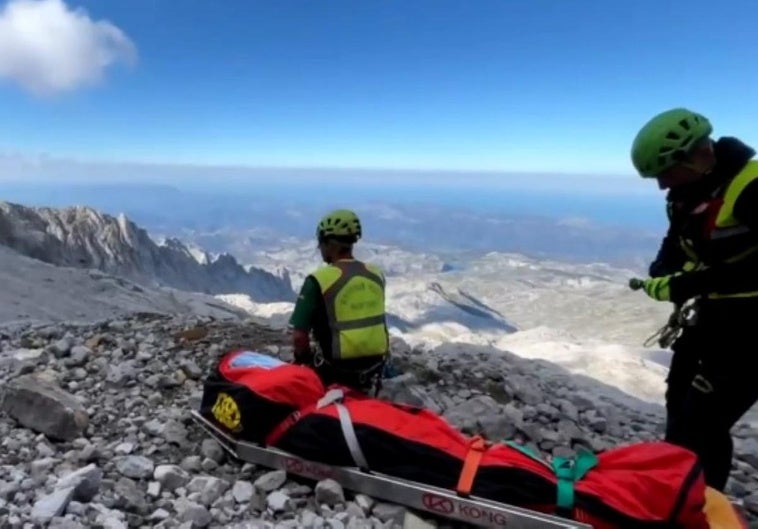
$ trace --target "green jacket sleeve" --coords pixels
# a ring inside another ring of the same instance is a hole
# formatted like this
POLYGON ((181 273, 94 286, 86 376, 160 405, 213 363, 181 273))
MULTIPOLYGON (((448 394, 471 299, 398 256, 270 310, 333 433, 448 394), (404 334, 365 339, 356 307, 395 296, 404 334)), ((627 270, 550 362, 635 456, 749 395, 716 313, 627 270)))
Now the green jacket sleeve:
POLYGON ((296 302, 295 307, 289 321, 290 326, 296 329, 308 331, 312 328, 314 315, 316 310, 319 292, 319 287, 317 281, 313 277, 309 275, 305 279, 296 302))

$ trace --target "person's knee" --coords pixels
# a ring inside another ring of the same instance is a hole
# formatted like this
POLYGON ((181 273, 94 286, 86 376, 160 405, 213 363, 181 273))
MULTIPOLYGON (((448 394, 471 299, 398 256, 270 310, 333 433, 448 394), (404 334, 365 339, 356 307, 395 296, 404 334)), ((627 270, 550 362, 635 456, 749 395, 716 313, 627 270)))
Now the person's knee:
POLYGON ((685 399, 679 407, 670 411, 667 422, 666 435, 667 441, 686 446, 696 451, 700 451, 722 439, 724 435, 729 435, 728 429, 722 428, 718 421, 713 421, 697 407, 685 399))
POLYGON ((706 437, 702 431, 695 425, 690 422, 685 421, 680 418, 676 418, 668 421, 665 436, 665 440, 670 443, 679 445, 699 453, 706 444, 706 437))
POLYGON ((674 418, 667 423, 666 436, 665 441, 690 449, 705 460, 716 462, 731 459, 732 449, 732 441, 730 429, 718 420, 711 421, 705 416, 699 416, 694 413, 685 413, 674 418))

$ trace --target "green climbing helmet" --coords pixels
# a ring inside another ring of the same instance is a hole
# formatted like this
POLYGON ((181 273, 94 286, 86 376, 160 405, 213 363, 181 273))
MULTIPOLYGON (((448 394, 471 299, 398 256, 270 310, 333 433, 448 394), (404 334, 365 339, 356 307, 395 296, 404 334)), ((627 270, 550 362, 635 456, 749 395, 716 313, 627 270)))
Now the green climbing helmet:
POLYGON ((330 238, 345 242, 355 242, 361 237, 362 233, 361 223, 356 213, 351 210, 345 209, 338 209, 329 213, 322 218, 319 223, 316 232, 317 239, 320 241, 330 238))
POLYGON ((647 122, 638 133, 634 140, 631 151, 632 162, 641 176, 646 177, 655 177, 665 170, 671 167, 683 159, 684 155, 700 140, 709 136, 713 130, 710 122, 702 115, 684 108, 675 108, 659 114, 647 122))

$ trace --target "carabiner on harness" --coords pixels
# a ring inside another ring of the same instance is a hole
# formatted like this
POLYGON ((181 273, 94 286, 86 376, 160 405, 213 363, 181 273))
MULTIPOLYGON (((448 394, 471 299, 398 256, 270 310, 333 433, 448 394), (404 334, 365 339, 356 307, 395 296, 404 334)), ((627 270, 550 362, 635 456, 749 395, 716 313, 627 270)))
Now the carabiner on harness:
POLYGON ((381 360, 375 364, 363 370, 357 372, 353 370, 349 370, 341 368, 331 362, 327 361, 320 348, 316 348, 313 355, 313 367, 318 368, 326 364, 333 372, 349 374, 357 376, 359 385, 363 386, 367 386, 369 391, 373 389, 376 397, 382 389, 382 376, 385 364, 388 361, 385 359, 381 360))
POLYGON ((314 352, 313 357, 313 365, 316 369, 317 368, 321 366, 326 362, 324 357, 323 354, 320 349, 317 348, 314 352))
POLYGON ((643 342, 643 346, 650 347, 657 342, 660 347, 665 349, 670 347, 680 336, 684 327, 694 325, 697 320, 697 298, 676 306, 667 323, 643 342))

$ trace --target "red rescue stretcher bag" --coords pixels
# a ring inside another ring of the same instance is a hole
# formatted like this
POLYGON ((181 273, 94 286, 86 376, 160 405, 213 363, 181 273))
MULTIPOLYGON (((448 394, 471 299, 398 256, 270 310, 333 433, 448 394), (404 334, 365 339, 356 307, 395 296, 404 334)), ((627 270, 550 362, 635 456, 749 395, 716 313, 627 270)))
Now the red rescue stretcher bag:
POLYGON ((318 375, 310 368, 300 365, 293 365, 261 353, 244 350, 235 350, 223 356, 216 368, 205 380, 200 413, 236 439, 260 443, 273 428, 296 410, 313 405, 324 395, 325 389, 318 375))
POLYGON ((706 488, 702 471, 694 454, 688 450, 663 442, 642 442, 609 450, 597 455, 585 450, 572 459, 554 458, 550 463, 514 444, 489 444, 479 437, 466 437, 441 417, 427 410, 371 398, 334 384, 321 401, 293 414, 276 427, 266 439, 266 444, 312 461, 341 466, 356 466, 360 468, 546 513, 557 514, 593 525, 594 529, 637 529, 652 528, 711 529, 705 512, 706 488))

